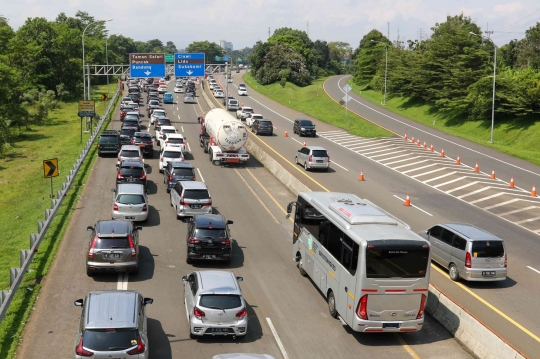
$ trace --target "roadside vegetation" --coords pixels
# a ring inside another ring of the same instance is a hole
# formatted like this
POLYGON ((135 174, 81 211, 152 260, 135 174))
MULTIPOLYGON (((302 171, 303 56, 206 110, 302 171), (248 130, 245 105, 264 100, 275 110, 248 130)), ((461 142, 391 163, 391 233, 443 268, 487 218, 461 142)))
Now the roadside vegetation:
POLYGON ((346 130, 353 134, 364 137, 377 137, 390 136, 394 135, 360 117, 349 112, 346 117, 345 109, 327 96, 322 87, 322 85, 326 78, 315 80, 311 86, 300 87, 289 82, 284 86, 278 83, 267 85, 260 85, 253 77, 250 71, 243 76, 244 81, 248 85, 261 94, 295 110, 305 113, 323 122, 328 123, 346 130))
MULTIPOLYGON (((0 232, 5 235, 0 243, 0 286, 7 289, 9 285, 9 267, 19 267, 19 250, 29 248, 29 234, 37 232, 37 221, 44 219, 45 208, 50 208, 50 179, 44 179, 42 160, 58 157, 60 176, 53 179, 53 193, 60 189, 66 174, 72 166, 90 135, 83 133, 83 145, 80 144, 80 121, 76 114, 78 105, 77 100, 59 104, 40 126, 35 125, 14 138, 11 146, 4 155, 0 171, 0 217, 0 232)), ((95 160, 97 149, 94 145, 65 199, 40 246, 39 251, 35 255, 29 271, 25 276, 0 326, 0 358, 13 358, 26 323, 39 293, 41 280, 48 272, 52 264, 64 233, 75 210, 88 176, 95 160)), ((96 100, 96 111, 102 115, 108 103, 97 100, 107 91, 105 86, 96 87, 92 98, 96 100)), ((112 95, 116 90, 116 83, 110 89, 112 95)))

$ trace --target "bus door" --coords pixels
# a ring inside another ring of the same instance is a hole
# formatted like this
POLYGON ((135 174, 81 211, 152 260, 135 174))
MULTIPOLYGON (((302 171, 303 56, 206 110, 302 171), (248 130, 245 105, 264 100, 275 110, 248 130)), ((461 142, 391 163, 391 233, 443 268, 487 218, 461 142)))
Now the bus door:
POLYGON ((361 298, 355 298, 356 288, 356 281, 357 279, 355 275, 358 259, 358 250, 353 250, 353 248, 358 246, 355 242, 352 248, 345 239, 342 243, 341 254, 341 262, 345 269, 346 270, 340 269, 339 282, 340 292, 337 300, 338 302, 338 311, 347 324, 352 325, 355 312, 355 302, 361 298))

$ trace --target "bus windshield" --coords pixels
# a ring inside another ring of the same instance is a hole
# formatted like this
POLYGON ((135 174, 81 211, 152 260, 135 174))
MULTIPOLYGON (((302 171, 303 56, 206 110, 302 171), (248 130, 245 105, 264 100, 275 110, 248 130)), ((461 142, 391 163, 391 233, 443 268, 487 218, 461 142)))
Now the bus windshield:
POLYGON ((429 257, 429 246, 422 242, 418 241, 386 240, 367 241, 366 254, 366 278, 422 278, 426 276, 429 257))

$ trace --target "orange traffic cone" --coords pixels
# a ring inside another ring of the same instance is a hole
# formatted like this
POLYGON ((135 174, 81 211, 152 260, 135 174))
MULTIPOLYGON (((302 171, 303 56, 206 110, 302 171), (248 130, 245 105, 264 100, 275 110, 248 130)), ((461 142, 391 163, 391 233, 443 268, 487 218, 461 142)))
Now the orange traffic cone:
POLYGON ((287 130, 286 132, 285 130, 284 137, 289 137, 288 134, 287 130))
POLYGON ((362 170, 361 172, 358 180, 360 181, 364 181, 365 180, 364 175, 362 170))
POLYGON ((306 142, 304 140, 303 145, 304 148, 306 146, 306 142))
POLYGON ((534 184, 531 192, 531 196, 536 197, 537 195, 535 186, 534 184))
POLYGON ((474 172, 479 172, 479 168, 478 163, 477 161, 474 169, 474 172))
POLYGON ((515 187, 514 180, 513 176, 512 175, 511 180, 509 184, 509 188, 513 188, 515 187))
POLYGON ((424 142, 423 147, 425 149, 427 149, 427 145, 426 142, 424 142))
POLYGON ((420 140, 418 139, 416 143, 417 146, 420 146, 420 140))
POLYGON ((410 197, 410 196, 411 195, 407 194, 404 204, 404 206, 411 206, 410 197))
POLYGON ((440 154, 441 157, 445 157, 444 149, 443 148, 440 154))
POLYGON ((459 154, 456 160, 456 164, 461 164, 459 154))
POLYGON ((411 139, 412 144, 413 143, 415 142, 414 137, 411 138, 411 139))
POLYGON ((406 133, 403 138, 404 138, 405 141, 408 139, 406 133))
POLYGON ((430 152, 434 152, 434 148, 433 145, 431 145, 430 150, 430 152))
POLYGON ((494 169, 492 170, 491 179, 495 179, 496 178, 495 174, 494 169))

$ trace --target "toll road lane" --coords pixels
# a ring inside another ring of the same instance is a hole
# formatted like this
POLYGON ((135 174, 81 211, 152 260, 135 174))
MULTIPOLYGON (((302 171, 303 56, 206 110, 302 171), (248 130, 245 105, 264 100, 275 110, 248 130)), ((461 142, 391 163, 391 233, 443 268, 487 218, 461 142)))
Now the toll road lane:
MULTIPOLYGON (((403 174, 391 167, 417 162, 422 159, 412 159, 408 162, 386 165, 357 154, 351 155, 352 149, 323 137, 329 134, 342 133, 342 130, 315 120, 320 138, 306 138, 307 144, 320 145, 329 150, 332 158, 350 170, 338 176, 334 173, 306 172, 294 163, 294 155, 299 147, 290 137, 297 139, 296 134, 286 137, 282 135, 266 138, 250 137, 270 155, 313 190, 336 190, 356 193, 374 202, 411 225, 415 231, 424 230, 439 222, 462 222, 475 224, 505 239, 508 256, 509 277, 506 282, 489 284, 482 286, 472 283, 464 283, 466 287, 497 307, 501 311, 536 335, 540 334, 540 304, 534 300, 540 293, 540 283, 530 280, 530 270, 525 266, 540 267, 540 259, 535 255, 540 249, 540 243, 536 234, 504 221, 482 209, 444 193, 435 186, 446 181, 443 177, 430 186, 412 177, 422 171, 403 174), (399 204, 393 195, 404 198, 407 193, 411 194, 412 203, 432 215, 418 213, 416 209, 399 204), (500 288, 506 288, 513 298, 521 298, 518 305, 506 296, 501 298, 498 293, 500 288), (357 181, 360 170, 364 171, 366 181, 357 181)), ((540 350, 540 344, 534 337, 527 335, 523 336, 524 332, 493 311, 489 306, 474 304, 473 314, 525 353, 532 353, 540 350)), ((242 102, 275 123, 277 127, 292 130, 291 119, 309 117, 262 96, 253 89, 248 89, 250 96, 242 98, 242 102)), ((407 152, 399 148, 404 141, 400 138, 366 139, 355 138, 351 141, 368 141, 364 151, 373 152, 383 150, 377 142, 393 145, 399 153, 388 155, 387 162, 398 161, 394 156, 415 157, 414 153, 426 150, 417 146, 407 152)), ((439 287, 445 285, 444 291, 452 298, 466 308, 472 307, 471 300, 478 300, 445 278, 434 276, 433 283, 439 287)), ((451 167, 448 159, 439 159, 440 155, 433 162, 445 161, 451 167)), ((418 162, 411 168, 418 168, 426 165, 418 162)), ((234 78, 236 85, 242 80, 234 78)), ((471 170, 464 167, 464 171, 469 171, 475 175, 471 170)), ((401 171, 412 169, 403 167, 401 171)), ((434 173, 431 178, 438 177, 434 173)))

